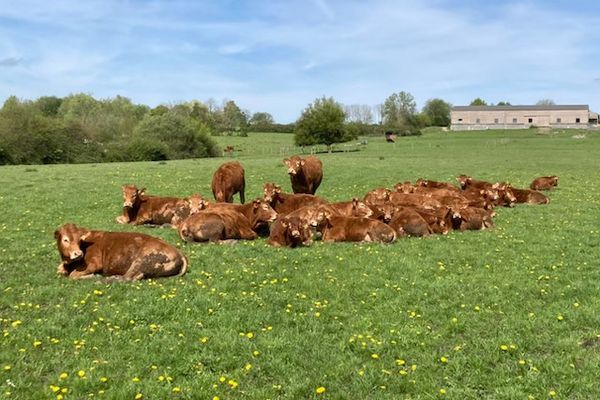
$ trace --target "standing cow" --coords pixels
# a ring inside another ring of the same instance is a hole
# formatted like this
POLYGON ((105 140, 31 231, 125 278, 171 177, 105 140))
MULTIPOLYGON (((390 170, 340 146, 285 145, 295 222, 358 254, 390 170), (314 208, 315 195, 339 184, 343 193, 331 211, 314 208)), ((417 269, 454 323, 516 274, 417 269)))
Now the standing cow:
POLYGON ((64 224, 54 234, 62 262, 58 267, 57 272, 72 279, 79 279, 98 274, 106 276, 117 276, 127 280, 138 280, 144 278, 151 278, 171 276, 180 276, 186 273, 188 266, 188 262, 185 256, 173 246, 160 239, 140 233, 93 231, 71 224, 64 224))
POLYGON ((245 204, 245 173, 241 164, 237 161, 233 161, 222 164, 214 173, 211 186, 214 197, 217 202, 222 202, 233 203, 233 198, 234 194, 239 193, 241 203, 245 204))
POLYGON ((293 157, 284 159, 283 162, 287 166, 290 177, 292 188, 294 194, 298 193, 315 194, 322 180, 323 175, 322 162, 317 158, 313 156, 309 156, 303 159, 299 156, 293 156, 293 157))

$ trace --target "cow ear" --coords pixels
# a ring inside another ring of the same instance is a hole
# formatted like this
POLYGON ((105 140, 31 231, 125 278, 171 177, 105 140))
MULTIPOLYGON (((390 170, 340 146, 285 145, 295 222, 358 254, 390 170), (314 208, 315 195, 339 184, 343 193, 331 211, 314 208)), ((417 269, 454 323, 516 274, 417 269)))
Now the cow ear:
POLYGON ((281 221, 281 226, 285 228, 287 228, 289 225, 288 221, 283 219, 281 221))
POLYGON ((58 240, 59 239, 61 235, 60 236, 60 232, 59 230, 55 230, 54 232, 54 236, 55 240, 58 240))
POLYGON ((301 160, 300 163, 300 165, 304 166, 305 164, 305 160, 301 160))
POLYGON ((91 235, 91 231, 90 231, 86 229, 82 229, 82 234, 79 239, 80 242, 84 242, 89 241, 91 235))
POLYGON ((146 188, 143 188, 138 190, 138 195, 142 196, 145 195, 146 188))
POLYGON ((279 186, 275 186, 275 193, 281 193, 281 187, 279 186))
POLYGON ((259 208, 261 203, 260 200, 254 200, 253 203, 253 208, 255 209, 259 208))

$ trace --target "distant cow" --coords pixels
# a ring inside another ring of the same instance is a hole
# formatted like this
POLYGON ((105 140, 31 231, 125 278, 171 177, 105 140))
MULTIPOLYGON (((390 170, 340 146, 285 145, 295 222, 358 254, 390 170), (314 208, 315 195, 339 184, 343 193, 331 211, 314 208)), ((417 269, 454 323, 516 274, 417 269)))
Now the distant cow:
POLYGON ((160 225, 169 224, 175 226, 190 215, 206 207, 208 203, 198 193, 186 198, 165 197, 146 195, 145 189, 139 189, 134 185, 125 185, 122 187, 123 199, 123 214, 116 218, 116 222, 123 224, 141 225, 146 224, 160 225))
POLYGON ((470 187, 479 188, 483 188, 485 189, 490 188, 494 189, 498 187, 499 183, 492 183, 485 181, 475 179, 470 176, 466 175, 461 175, 456 178, 460 185, 462 190, 464 190, 470 187))
POLYGON ((55 231, 54 235, 62 261, 57 270, 58 273, 73 279, 79 279, 96 274, 121 277, 126 280, 138 280, 144 278, 153 278, 180 275, 186 274, 188 262, 185 256, 174 247, 158 238, 139 233, 93 231, 71 224, 65 224, 55 231))
POLYGON ((314 195, 322 181, 323 175, 322 162, 317 158, 313 156, 308 156, 304 159, 299 156, 294 156, 283 160, 284 164, 287 166, 290 177, 293 193, 304 193, 314 195))
POLYGON ((453 191, 459 191, 459 189, 455 186, 447 182, 441 182, 419 178, 416 182, 416 186, 426 187, 428 188, 445 189, 453 191))
POLYGON ((309 246, 312 242, 312 234, 309 222, 297 216, 288 215, 277 219, 271 228, 268 244, 277 247, 290 247, 309 246))
POLYGON ((453 227, 458 230, 480 230, 487 229, 493 227, 493 223, 492 218, 495 214, 493 211, 489 211, 481 208, 473 207, 468 207, 460 210, 460 222, 453 227))
POLYGON ((558 177, 556 176, 542 176, 544 177, 539 177, 533 180, 533 181, 530 186, 531 190, 549 190, 557 186, 558 184, 558 177))
POLYGON ((357 198, 353 198, 351 201, 347 201, 341 202, 330 203, 329 206, 336 210, 340 215, 356 217, 370 217, 373 213, 372 209, 367 206, 364 202, 357 198))
POLYGON ((320 197, 308 194, 291 194, 283 193, 280 186, 272 183, 265 183, 263 187, 263 193, 265 201, 267 201, 280 216, 283 216, 304 206, 326 204, 327 202, 320 197))
POLYGON ((381 221, 367 218, 348 217, 340 216, 332 216, 327 217, 322 229, 322 239, 326 242, 338 242, 342 241, 355 242, 375 242, 390 243, 396 240, 397 235, 396 231, 381 221))
POLYGON ((509 187, 509 191, 514 195, 516 199, 516 203, 539 204, 547 204, 550 202, 549 198, 539 191, 527 189, 520 189, 509 187))
POLYGON ((236 161, 232 161, 223 164, 217 169, 213 175, 211 187, 214 197, 217 202, 223 202, 232 203, 234 194, 239 193, 241 203, 245 204, 245 173, 241 164, 236 161))

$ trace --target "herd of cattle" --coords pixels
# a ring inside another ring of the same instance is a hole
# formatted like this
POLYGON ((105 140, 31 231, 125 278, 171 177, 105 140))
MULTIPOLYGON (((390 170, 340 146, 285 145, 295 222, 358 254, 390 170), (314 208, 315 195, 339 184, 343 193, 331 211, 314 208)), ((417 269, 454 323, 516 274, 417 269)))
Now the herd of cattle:
MULTIPOLYGON (((449 183, 423 179, 395 184, 394 190, 379 188, 370 191, 363 197, 340 202, 329 202, 315 194, 323 178, 322 162, 312 155, 305 158, 295 156, 285 160, 294 193, 284 193, 279 185, 265 182, 262 197, 245 204, 245 179, 243 166, 237 161, 222 164, 214 174, 211 187, 216 202, 211 202, 198 194, 183 198, 152 196, 133 185, 123 185, 123 213, 115 219, 119 224, 171 226, 177 229, 181 239, 187 242, 225 242, 233 240, 253 240, 260 236, 268 236, 268 245, 293 247, 309 246, 316 237, 325 242, 375 242, 390 243, 403 236, 425 236, 433 234, 445 234, 450 230, 482 230, 493 226, 494 208, 498 206, 511 207, 518 203, 545 204, 550 200, 539 190, 548 190, 558 185, 557 176, 538 177, 532 182, 529 189, 518 189, 506 183, 493 183, 474 179, 465 175, 457 177, 459 187, 449 183), (233 204, 233 196, 239 194, 241 204, 233 204)), ((58 268, 57 273, 76 279, 93 276, 97 274, 132 280, 185 274, 188 267, 188 260, 178 249, 160 239, 140 233, 93 231, 71 224, 65 224, 54 233, 62 261, 58 268)))

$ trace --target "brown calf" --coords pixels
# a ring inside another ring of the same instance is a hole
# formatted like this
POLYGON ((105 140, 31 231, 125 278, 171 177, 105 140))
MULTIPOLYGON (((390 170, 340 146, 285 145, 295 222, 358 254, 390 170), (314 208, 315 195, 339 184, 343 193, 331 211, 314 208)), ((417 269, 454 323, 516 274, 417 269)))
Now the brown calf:
POLYGON ((433 198, 426 196, 412 193, 408 194, 395 192, 390 195, 390 202, 397 206, 416 206, 425 208, 430 209, 436 209, 441 207, 442 205, 439 201, 433 198))
POLYGON ((314 195, 322 181, 323 175, 322 162, 317 157, 309 156, 302 158, 299 156, 294 156, 283 160, 284 164, 287 166, 290 177, 293 193, 304 193, 314 195))
POLYGON ((481 230, 493 227, 493 223, 492 218, 496 213, 480 208, 474 207, 468 207, 461 210, 460 213, 460 223, 456 224, 455 229, 460 230, 481 230))
POLYGON ((547 204, 550 202, 549 198, 542 193, 538 191, 529 189, 520 189, 509 187, 508 190, 513 194, 516 199, 516 203, 537 204, 547 204))
POLYGON ((181 223, 178 230, 182 240, 187 241, 204 242, 208 241, 213 242, 223 241, 233 239, 255 240, 258 236, 253 230, 251 224, 245 216, 240 213, 233 210, 225 209, 207 209, 191 216, 181 223))
POLYGON ((208 203, 198 193, 186 198, 163 197, 146 195, 144 189, 139 189, 134 185, 125 185, 122 187, 123 199, 123 213, 116 218, 116 222, 123 224, 130 224, 137 225, 148 224, 159 225, 170 224, 175 226, 188 216, 206 207, 208 203))
POLYGON ((223 210, 230 210, 235 211, 245 216, 250 223, 252 229, 256 231, 261 225, 275 221, 277 217, 277 212, 271 207, 269 203, 262 199, 255 199, 250 203, 246 204, 214 203, 210 204, 207 208, 208 211, 223 210))
POLYGON ((358 242, 375 242, 390 243, 396 240, 398 234, 392 228, 380 221, 367 218, 362 218, 338 216, 329 216, 323 225, 322 230, 322 239, 326 242, 337 242, 341 241, 358 242))
POLYGON ((277 247, 288 247, 309 246, 312 242, 312 231, 311 233, 309 222, 297 216, 288 215, 277 219, 271 229, 271 231, 267 244, 277 247))
POLYGON ((556 176, 543 176, 537 178, 533 180, 530 186, 531 190, 549 190, 557 186, 558 184, 558 177, 556 176))
POLYGON ((368 192, 363 198, 363 202, 370 206, 372 205, 381 204, 389 201, 389 197, 392 191, 386 188, 378 188, 368 192))
POLYGON ((419 178, 416 182, 416 186, 425 187, 432 189, 444 189, 456 192, 460 191, 460 189, 453 185, 447 182, 441 182, 419 178))
POLYGON ((268 202, 277 213, 281 216, 285 215, 304 206, 327 204, 325 200, 317 196, 306 194, 289 194, 283 193, 280 186, 272 183, 265 183, 263 187, 264 200, 268 202))
POLYGON ((416 236, 421 237, 430 235, 433 231, 425 219, 418 213, 414 210, 406 207, 398 208, 388 225, 401 235, 403 234, 411 236, 416 236))
POLYGON ((370 217, 373 213, 372 209, 368 206, 362 201, 357 198, 353 198, 351 201, 347 201, 341 202, 330 203, 329 206, 336 210, 339 214, 344 216, 361 217, 370 217))
POLYGON ((78 279, 97 274, 105 276, 117 276, 127 280, 138 280, 144 278, 153 278, 180 275, 186 274, 188 262, 185 256, 174 247, 158 238, 139 233, 93 231, 71 224, 65 224, 55 231, 54 235, 62 261, 57 270, 59 274, 67 276, 72 279, 78 279))
POLYGON ((216 201, 219 202, 223 202, 232 203, 234 194, 239 193, 241 203, 245 204, 245 181, 244 170, 241 164, 237 161, 233 161, 222 164, 215 172, 212 179, 211 188, 216 201))

